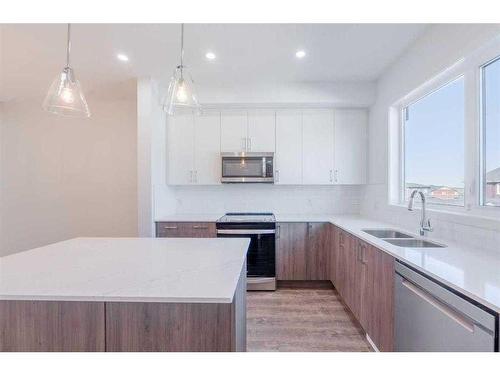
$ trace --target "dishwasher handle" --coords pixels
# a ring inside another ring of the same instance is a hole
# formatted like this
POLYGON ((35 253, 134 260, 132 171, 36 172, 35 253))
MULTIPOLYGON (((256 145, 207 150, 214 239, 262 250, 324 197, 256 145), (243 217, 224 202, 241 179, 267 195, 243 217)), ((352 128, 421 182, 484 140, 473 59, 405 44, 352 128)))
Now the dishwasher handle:
POLYGON ((448 306, 440 301, 431 294, 405 279, 402 280, 402 285, 410 291, 428 303, 459 324, 464 328, 470 332, 474 333, 475 324, 471 321, 448 306))

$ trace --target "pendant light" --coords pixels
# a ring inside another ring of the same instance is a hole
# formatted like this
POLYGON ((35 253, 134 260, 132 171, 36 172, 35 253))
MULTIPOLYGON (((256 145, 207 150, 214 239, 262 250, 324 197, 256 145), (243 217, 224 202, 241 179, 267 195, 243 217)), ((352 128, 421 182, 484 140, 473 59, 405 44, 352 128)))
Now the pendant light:
POLYGON ((55 79, 50 87, 42 106, 44 110, 55 114, 67 117, 87 118, 91 115, 85 98, 79 82, 76 78, 73 70, 70 65, 71 39, 71 25, 67 24, 67 40, 66 65, 61 72, 55 79))
POLYGON ((194 82, 189 72, 189 69, 183 64, 184 46, 184 24, 181 24, 181 39, 180 64, 175 69, 171 78, 167 96, 164 106, 164 110, 170 115, 174 115, 177 110, 182 108, 191 109, 197 111, 201 110, 194 88, 194 82))

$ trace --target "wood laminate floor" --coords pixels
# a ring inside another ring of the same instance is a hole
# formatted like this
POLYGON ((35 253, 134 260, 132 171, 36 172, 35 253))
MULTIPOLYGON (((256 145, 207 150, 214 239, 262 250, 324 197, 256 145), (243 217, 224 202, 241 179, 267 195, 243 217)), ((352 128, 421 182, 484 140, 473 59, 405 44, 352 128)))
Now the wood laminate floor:
POLYGON ((343 305, 336 291, 332 287, 314 286, 308 288, 289 286, 280 287, 274 292, 247 292, 247 351, 285 351, 308 352, 323 351, 362 352, 371 351, 371 347, 366 339, 365 334, 348 309, 343 305))

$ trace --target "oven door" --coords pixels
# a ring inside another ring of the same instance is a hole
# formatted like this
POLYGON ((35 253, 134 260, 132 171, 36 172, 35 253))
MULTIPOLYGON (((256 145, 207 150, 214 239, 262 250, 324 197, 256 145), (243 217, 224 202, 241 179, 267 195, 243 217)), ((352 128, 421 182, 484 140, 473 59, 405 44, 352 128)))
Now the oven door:
POLYGON ((275 278, 275 229, 217 229, 217 237, 250 238, 250 243, 247 255, 247 277, 252 278, 275 278))
POLYGON ((244 182, 263 183, 271 183, 274 181, 273 176, 273 160, 272 153, 268 154, 260 153, 222 153, 222 175, 221 182, 226 183, 240 183, 244 182))

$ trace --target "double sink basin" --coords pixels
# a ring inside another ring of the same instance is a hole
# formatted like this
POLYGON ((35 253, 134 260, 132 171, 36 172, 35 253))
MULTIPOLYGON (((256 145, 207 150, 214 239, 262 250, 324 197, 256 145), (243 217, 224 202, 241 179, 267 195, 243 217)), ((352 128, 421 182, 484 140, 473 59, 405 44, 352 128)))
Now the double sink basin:
POLYGON ((396 230, 390 229, 365 229, 361 231, 366 233, 398 247, 413 248, 442 248, 447 246, 430 241, 416 238, 412 236, 396 230))

